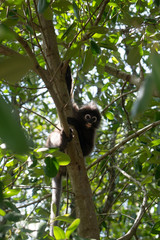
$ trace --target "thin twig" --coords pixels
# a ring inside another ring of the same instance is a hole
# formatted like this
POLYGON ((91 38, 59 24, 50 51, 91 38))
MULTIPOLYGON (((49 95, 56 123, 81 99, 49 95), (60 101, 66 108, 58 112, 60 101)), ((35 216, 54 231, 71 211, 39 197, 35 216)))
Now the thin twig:
POLYGON ((60 131, 62 130, 54 124, 49 120, 43 116, 39 114, 32 110, 22 106, 22 108, 23 108, 28 111, 35 114, 43 119, 52 125, 60 131))
POLYGON ((103 113, 106 112, 109 107, 115 102, 121 98, 127 95, 137 91, 137 89, 133 89, 135 90, 132 90, 128 92, 122 94, 115 99, 114 99, 109 103, 111 104, 109 104, 102 110, 101 114, 105 114, 103 113))

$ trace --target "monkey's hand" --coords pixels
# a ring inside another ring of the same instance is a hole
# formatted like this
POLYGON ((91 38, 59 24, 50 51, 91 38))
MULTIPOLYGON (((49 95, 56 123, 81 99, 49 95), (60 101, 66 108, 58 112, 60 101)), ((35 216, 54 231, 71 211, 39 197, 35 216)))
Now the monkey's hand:
POLYGON ((71 141, 73 137, 73 133, 72 129, 70 129, 70 133, 69 137, 67 137, 63 129, 61 136, 62 138, 60 149, 60 151, 61 151, 65 152, 64 151, 67 146, 67 143, 71 141))

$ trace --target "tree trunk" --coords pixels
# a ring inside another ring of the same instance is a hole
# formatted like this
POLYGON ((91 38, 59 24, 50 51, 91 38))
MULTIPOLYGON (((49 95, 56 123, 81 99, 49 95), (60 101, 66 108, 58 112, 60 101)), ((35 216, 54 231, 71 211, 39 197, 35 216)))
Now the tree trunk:
MULTIPOLYGON (((93 202, 92 198, 92 194, 86 171, 84 160, 76 131, 73 132, 74 137, 72 141, 68 145, 67 152, 71 158, 71 162, 67 168, 75 196, 76 212, 76 216, 80 218, 80 225, 78 230, 81 237, 99 239, 99 229, 97 219, 93 202)), ((47 61, 48 75, 51 79, 43 79, 56 105, 60 121, 67 136, 70 132, 68 124, 66 120, 68 116, 72 116, 72 104, 70 99, 68 93, 65 81, 65 74, 63 74, 61 61, 59 56, 55 33, 53 25, 52 20, 47 20, 40 14, 40 25, 42 29, 43 47, 44 47, 43 52, 47 61)))

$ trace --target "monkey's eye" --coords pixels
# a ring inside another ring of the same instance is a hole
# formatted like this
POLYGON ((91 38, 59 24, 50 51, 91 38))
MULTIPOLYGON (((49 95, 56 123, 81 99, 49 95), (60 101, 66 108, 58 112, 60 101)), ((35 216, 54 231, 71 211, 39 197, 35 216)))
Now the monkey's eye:
POLYGON ((97 121, 97 117, 95 116, 92 117, 93 122, 96 122, 97 121))
POLYGON ((92 119, 91 118, 90 114, 86 114, 85 117, 86 120, 92 119))

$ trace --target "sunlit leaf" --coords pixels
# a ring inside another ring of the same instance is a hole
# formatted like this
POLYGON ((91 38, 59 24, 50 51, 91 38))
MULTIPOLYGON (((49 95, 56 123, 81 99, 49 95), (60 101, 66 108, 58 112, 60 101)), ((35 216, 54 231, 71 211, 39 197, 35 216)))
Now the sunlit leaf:
POLYGON ((19 189, 12 189, 4 191, 4 198, 9 198, 18 194, 21 190, 19 189))
POLYGON ((53 230, 55 238, 57 239, 55 240, 65 240, 66 239, 65 234, 62 228, 58 227, 59 226, 54 226, 53 230))
POLYGON ((20 5, 25 1, 23 0, 6 0, 6 2, 10 5, 20 5))
POLYGON ((152 143, 152 146, 156 146, 160 145, 160 139, 155 139, 157 140, 154 140, 150 143, 152 143))
POLYGON ((113 113, 109 111, 105 114, 106 116, 109 120, 114 120, 114 118, 115 118, 113 113))
POLYGON ((6 214, 6 212, 4 210, 0 209, 0 216, 5 216, 6 214))
POLYGON ((70 159, 69 155, 64 153, 60 151, 55 151, 57 152, 54 152, 53 156, 55 157, 57 161, 60 166, 65 166, 69 164, 71 160, 70 159))
POLYGON ((69 239, 71 234, 76 230, 80 223, 80 219, 78 218, 76 219, 75 219, 67 229, 66 232, 66 238, 69 239))

